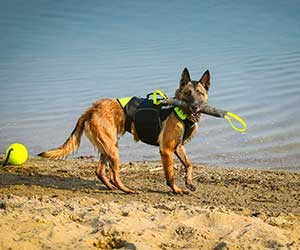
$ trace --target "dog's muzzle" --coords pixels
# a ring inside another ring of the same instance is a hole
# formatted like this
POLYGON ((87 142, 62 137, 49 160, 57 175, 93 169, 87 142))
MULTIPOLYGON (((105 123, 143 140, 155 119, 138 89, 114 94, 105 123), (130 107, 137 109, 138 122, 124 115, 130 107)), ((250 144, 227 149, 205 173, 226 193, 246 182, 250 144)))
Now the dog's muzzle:
POLYGON ((194 104, 191 104, 189 108, 191 113, 194 114, 198 114, 201 110, 201 105, 197 103, 192 103, 194 104))

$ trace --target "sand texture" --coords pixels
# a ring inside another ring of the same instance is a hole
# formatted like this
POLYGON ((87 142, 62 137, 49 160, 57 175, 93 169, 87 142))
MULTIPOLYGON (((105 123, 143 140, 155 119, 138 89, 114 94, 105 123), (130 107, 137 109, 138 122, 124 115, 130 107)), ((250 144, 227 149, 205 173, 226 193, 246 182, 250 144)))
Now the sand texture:
MULTIPOLYGON (((133 195, 127 195, 117 190, 109 191, 98 181, 95 175, 96 162, 92 159, 78 159, 59 161, 49 160, 32 157, 22 166, 12 166, 0 167, 0 249, 144 249, 211 249, 215 250, 232 249, 300 249, 300 173, 277 170, 261 170, 216 168, 199 165, 194 165, 194 180, 198 187, 196 191, 186 195, 174 195, 165 184, 164 175, 159 162, 141 162, 122 164, 121 177, 124 183, 130 187, 135 189, 140 193, 133 195)), ((180 186, 184 186, 184 169, 176 162, 176 183, 180 186)), ((4 157, 0 155, 0 163, 4 161, 4 157)))

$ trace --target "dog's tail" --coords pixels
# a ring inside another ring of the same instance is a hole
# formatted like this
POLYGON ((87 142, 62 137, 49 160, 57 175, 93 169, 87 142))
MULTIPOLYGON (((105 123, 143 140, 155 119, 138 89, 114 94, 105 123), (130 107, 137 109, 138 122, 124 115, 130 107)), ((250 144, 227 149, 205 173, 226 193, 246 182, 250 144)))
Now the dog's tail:
POLYGON ((62 159, 66 157, 70 154, 75 151, 79 148, 82 134, 84 130, 85 122, 87 118, 88 113, 84 113, 78 120, 76 125, 74 129, 69 137, 64 143, 64 144, 57 148, 49 150, 50 151, 43 152, 37 155, 46 158, 58 159, 62 159))

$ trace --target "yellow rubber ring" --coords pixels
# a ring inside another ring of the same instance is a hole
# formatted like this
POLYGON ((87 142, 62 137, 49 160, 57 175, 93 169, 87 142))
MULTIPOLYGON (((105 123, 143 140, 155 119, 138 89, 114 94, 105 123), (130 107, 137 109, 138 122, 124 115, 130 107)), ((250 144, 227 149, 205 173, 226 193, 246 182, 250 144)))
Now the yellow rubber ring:
POLYGON ((224 117, 230 124, 232 128, 236 131, 241 133, 246 131, 247 129, 247 125, 245 121, 241 118, 235 114, 230 112, 227 112, 225 116, 224 117), (239 122, 243 127, 244 128, 239 128, 234 125, 231 119, 232 118, 239 122))

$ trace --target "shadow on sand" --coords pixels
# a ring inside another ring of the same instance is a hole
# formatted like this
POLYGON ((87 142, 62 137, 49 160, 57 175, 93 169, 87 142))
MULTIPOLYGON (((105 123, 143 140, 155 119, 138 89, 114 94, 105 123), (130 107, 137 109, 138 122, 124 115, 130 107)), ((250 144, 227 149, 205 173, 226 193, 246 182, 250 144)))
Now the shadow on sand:
POLYGON ((26 185, 31 186, 33 185, 45 187, 58 189, 75 190, 79 190, 87 188, 92 189, 102 190, 106 190, 105 187, 97 185, 101 183, 96 180, 86 180, 78 178, 63 177, 46 175, 40 175, 28 176, 20 174, 10 173, 2 173, 0 176, 0 186, 17 185, 26 185))

